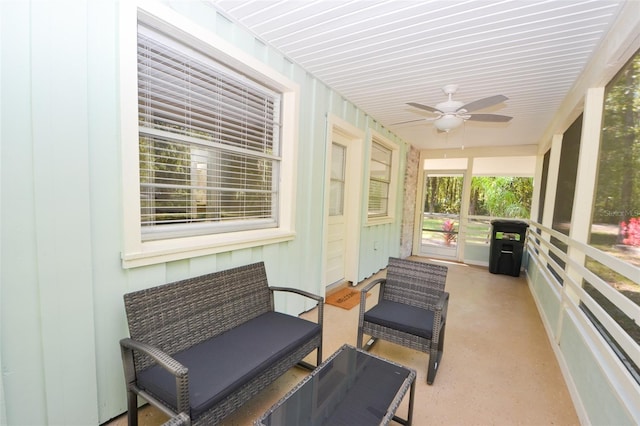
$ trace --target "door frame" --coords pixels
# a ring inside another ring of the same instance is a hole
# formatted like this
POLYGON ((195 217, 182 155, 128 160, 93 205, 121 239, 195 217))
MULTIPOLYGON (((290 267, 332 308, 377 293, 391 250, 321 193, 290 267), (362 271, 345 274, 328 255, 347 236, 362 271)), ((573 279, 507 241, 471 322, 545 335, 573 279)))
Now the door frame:
POLYGON ((345 196, 344 213, 346 225, 345 266, 345 280, 357 285, 358 280, 360 239, 362 208, 364 149, 365 132, 344 120, 332 114, 327 114, 327 123, 325 160, 323 225, 322 262, 322 285, 325 289, 330 283, 326 282, 327 276, 326 272, 328 248, 328 228, 330 187, 329 183, 331 170, 331 151, 334 133, 339 133, 347 142, 346 148, 345 175, 345 196))
MULTIPOLYGON (((462 262, 464 258, 464 250, 466 235, 466 225, 468 218, 468 201, 470 197, 470 191, 471 181, 469 172, 470 168, 466 169, 457 168, 436 170, 426 170, 421 166, 418 173, 418 179, 419 185, 417 189, 418 193, 416 199, 414 222, 414 236, 412 254, 419 256, 427 256, 444 260, 453 260, 462 262), (450 256, 435 254, 426 254, 422 252, 422 228, 425 198, 426 197, 425 178, 429 173, 444 174, 461 174, 463 178, 463 183, 460 206, 457 244, 455 256, 450 256)), ((425 161, 421 161, 422 166, 425 161)))

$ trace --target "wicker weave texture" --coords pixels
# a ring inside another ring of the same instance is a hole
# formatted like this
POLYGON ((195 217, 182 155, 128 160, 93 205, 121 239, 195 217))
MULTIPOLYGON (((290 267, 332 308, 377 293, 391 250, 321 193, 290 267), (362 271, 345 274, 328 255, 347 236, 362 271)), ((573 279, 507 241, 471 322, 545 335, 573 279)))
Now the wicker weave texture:
POLYGON ((389 258, 386 281, 385 290, 383 294, 383 299, 419 307, 425 309, 434 310, 440 294, 444 291, 448 269, 445 266, 396 258, 389 258))
MULTIPOLYGON (((218 335, 262 314, 271 310, 270 294, 264 264, 261 262, 230 269, 126 294, 124 300, 130 335, 133 340, 144 342, 169 354, 175 353, 218 335)), ((154 362, 146 357, 136 357, 136 370, 144 369, 154 362)))
POLYGON ((431 341, 428 339, 407 333, 373 323, 365 322, 363 329, 364 333, 375 337, 384 340, 406 347, 426 353, 430 351, 431 345, 431 341))
POLYGON ((161 426, 187 426, 191 425, 190 418, 184 413, 179 413, 178 415, 174 416, 167 421, 161 426))

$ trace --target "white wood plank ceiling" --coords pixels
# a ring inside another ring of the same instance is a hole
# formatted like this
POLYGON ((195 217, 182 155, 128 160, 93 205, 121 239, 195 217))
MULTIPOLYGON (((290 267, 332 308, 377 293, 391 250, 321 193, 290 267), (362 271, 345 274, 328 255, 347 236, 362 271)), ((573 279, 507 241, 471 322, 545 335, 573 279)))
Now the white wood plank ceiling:
POLYGON ((421 149, 460 146, 494 146, 536 144, 558 108, 613 22, 623 4, 622 0, 363 0, 281 0, 209 0, 223 15, 247 28, 264 42, 273 46, 408 142, 421 149), (465 103, 501 93, 510 99, 506 102, 477 112, 502 114, 514 117, 509 123, 481 123, 469 121, 449 134, 437 132, 430 121, 397 125, 396 123, 434 116, 408 106, 408 101, 433 106, 447 99, 441 88, 448 84, 458 84, 459 88, 453 99, 465 103))

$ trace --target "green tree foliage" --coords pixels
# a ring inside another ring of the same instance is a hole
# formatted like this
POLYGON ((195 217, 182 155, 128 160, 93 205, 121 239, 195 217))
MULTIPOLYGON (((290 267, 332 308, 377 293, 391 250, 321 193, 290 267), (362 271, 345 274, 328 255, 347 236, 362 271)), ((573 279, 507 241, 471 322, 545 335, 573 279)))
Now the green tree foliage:
MULTIPOLYGON (((524 177, 473 177, 472 184, 469 215, 478 215, 511 218, 528 218, 530 214, 531 202, 533 191, 533 179, 524 177)), ((425 212, 441 214, 459 214, 463 181, 463 177, 447 176, 428 176, 426 184, 427 195, 425 201, 425 212)))
POLYGON ((455 214, 459 213, 463 181, 463 177, 453 176, 428 176, 426 184, 425 212, 429 213, 448 214, 455 214))
POLYGON ((629 62, 620 72, 607 88, 603 117, 603 124, 600 151, 599 169, 595 203, 594 222, 601 223, 617 224, 621 221, 627 221, 632 217, 640 216, 640 51, 629 62))
POLYGON ((530 217, 531 202, 533 191, 533 179, 524 177, 473 177, 471 185, 471 200, 469 212, 470 215, 479 215, 510 218, 526 218, 530 217))
POLYGON ((140 171, 141 191, 144 196, 141 202, 141 215, 143 223, 159 223, 175 221, 185 221, 191 216, 190 204, 191 192, 187 182, 190 177, 190 151, 186 145, 179 143, 145 137, 141 137, 139 141, 140 157, 140 171))

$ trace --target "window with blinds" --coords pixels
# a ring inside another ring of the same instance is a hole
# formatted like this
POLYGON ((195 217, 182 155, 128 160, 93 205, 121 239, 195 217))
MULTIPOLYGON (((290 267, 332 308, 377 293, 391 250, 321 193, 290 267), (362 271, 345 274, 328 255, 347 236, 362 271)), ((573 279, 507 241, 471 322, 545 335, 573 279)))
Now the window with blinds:
POLYGON ((370 169, 368 209, 368 217, 374 217, 387 216, 389 212, 389 202, 392 164, 392 150, 388 148, 374 139, 372 145, 370 169))
POLYGON ((281 158, 280 147, 282 95, 186 45, 141 24, 138 28, 138 83, 140 202, 140 216, 143 241, 178 237, 278 227, 278 186, 281 158))

